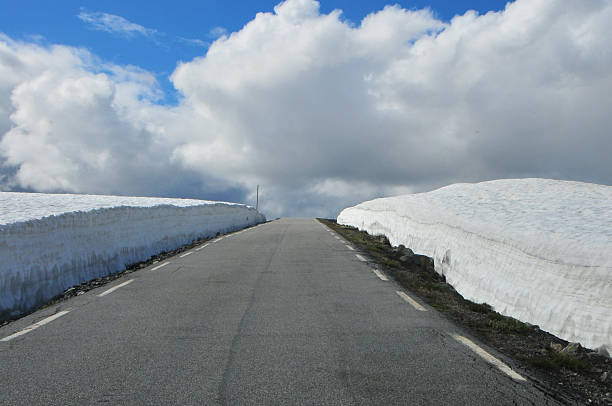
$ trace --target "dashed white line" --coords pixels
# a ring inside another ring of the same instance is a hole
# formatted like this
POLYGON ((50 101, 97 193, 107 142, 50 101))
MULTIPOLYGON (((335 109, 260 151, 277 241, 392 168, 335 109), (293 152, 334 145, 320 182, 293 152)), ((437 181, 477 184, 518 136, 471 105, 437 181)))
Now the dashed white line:
POLYGON ((514 371, 507 365, 500 360, 495 357, 487 352, 482 348, 467 338, 462 336, 458 334, 452 333, 451 335, 454 339, 463 344, 469 348, 487 362, 493 365, 516 381, 526 381, 526 379, 519 374, 514 371))
POLYGON ((405 301, 414 307, 416 310, 421 311, 427 311, 427 310, 412 298, 402 291, 396 291, 397 294, 405 301))
POLYGON ((107 295, 122 287, 127 285, 134 281, 134 279, 131 279, 127 281, 113 287, 107 290, 102 293, 97 295, 98 297, 102 297, 107 295))
POLYGON ((151 271, 154 271, 159 269, 169 264, 171 262, 167 262, 163 263, 151 269, 151 271))
POLYGON ((187 256, 192 254, 194 252, 189 251, 191 252, 188 252, 184 254, 179 256, 181 258, 183 258, 187 256))
POLYGON ((359 260, 363 262, 367 262, 367 259, 360 255, 361 254, 356 254, 356 256, 359 260))
POLYGON ((196 249, 195 250, 195 251, 199 251, 203 249, 209 245, 209 243, 205 244, 202 246, 196 249))
POLYGON ((384 275, 378 270, 376 269, 372 269, 373 273, 380 279, 383 281, 388 281, 388 278, 384 275))
POLYGON ((54 320, 59 318, 68 313, 71 310, 65 310, 57 313, 33 324, 27 327, 20 331, 6 337, 0 339, 0 341, 4 342, 9 341, 15 338, 28 333, 54 320))
POLYGON ((212 243, 215 243, 223 239, 225 237, 220 237, 212 241, 212 243))
POLYGON ((356 250, 352 247, 348 245, 345 245, 348 249, 353 251, 356 250))

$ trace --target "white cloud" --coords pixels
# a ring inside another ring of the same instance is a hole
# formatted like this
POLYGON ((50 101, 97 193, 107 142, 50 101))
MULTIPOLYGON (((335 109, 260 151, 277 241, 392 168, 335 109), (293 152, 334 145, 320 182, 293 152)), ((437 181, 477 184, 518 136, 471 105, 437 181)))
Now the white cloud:
MULTIPOLYGON (((204 48, 208 47, 210 43, 197 38, 188 38, 180 36, 169 36, 165 33, 131 22, 123 17, 116 15, 100 12, 90 12, 83 10, 76 16, 81 20, 89 25, 92 29, 106 32, 126 37, 132 37, 139 35, 152 40, 159 46, 166 48, 170 47, 172 43, 179 43, 204 48)), ((213 30, 222 30, 222 28, 218 27, 213 30)), ((226 33, 224 32, 214 38, 226 33)))
POLYGON ((193 38, 177 37, 178 41, 189 45, 196 46, 204 48, 206 48, 211 45, 209 44, 211 43, 201 40, 202 39, 193 38))
MULTIPOLYGON (((160 94, 153 75, 137 69, 98 64, 94 67, 90 62, 95 59, 85 51, 59 46, 48 48, 15 42, 5 39, 0 44, 0 66, 3 72, 1 101, 9 105, 0 117, 0 122, 8 121, 10 113, 10 126, 0 140, 0 155, 7 165, 18 169, 5 184, 41 191, 59 191, 150 195, 180 193, 177 189, 189 183, 200 188, 204 180, 191 174, 171 162, 167 139, 162 122, 173 119, 168 109, 154 104, 160 94)), ((183 193, 198 193, 184 189, 183 193)))
POLYGON ((209 196, 223 192, 229 198, 251 197, 257 183, 262 185, 262 206, 269 215, 334 215, 341 207, 376 196, 421 190, 453 182, 522 176, 556 177, 612 184, 609 96, 612 92, 612 57, 606 40, 612 37, 612 4, 595 0, 569 3, 559 0, 521 0, 509 4, 504 11, 482 15, 471 12, 443 24, 428 10, 405 10, 393 5, 366 17, 358 26, 342 22, 339 11, 320 15, 317 1, 289 0, 275 7, 275 13, 260 13, 239 31, 216 39, 204 56, 178 66, 171 78, 184 97, 178 107, 164 107, 153 103, 160 92, 151 74, 115 66, 96 67, 92 55, 67 47, 45 48, 0 37, 0 125, 9 130, 0 143, 0 155, 19 171, 9 178, 14 184, 39 190, 61 190, 132 194, 175 194, 209 196))
POLYGON ((147 36, 151 36, 155 34, 157 30, 144 27, 144 26, 131 22, 123 17, 116 15, 100 12, 88 12, 83 10, 78 14, 78 18, 89 25, 93 29, 103 31, 110 33, 128 36, 140 35, 147 36))
POLYGON ((226 35, 228 32, 228 30, 227 29, 223 27, 218 26, 213 28, 212 28, 209 33, 209 35, 211 38, 215 38, 215 39, 226 35))

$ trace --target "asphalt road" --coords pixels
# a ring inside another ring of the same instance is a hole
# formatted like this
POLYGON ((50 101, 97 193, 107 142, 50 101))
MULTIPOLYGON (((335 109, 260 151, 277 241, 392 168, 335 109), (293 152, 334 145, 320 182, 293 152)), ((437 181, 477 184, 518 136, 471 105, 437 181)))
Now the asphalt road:
POLYGON ((358 258, 355 251, 316 220, 283 219, 230 235, 126 276, 106 286, 48 308, 0 328, 0 404, 171 404, 175 405, 244 404, 308 404, 351 405, 356 404, 467 405, 556 404, 529 382, 478 354, 480 348, 499 358, 498 354, 470 339, 465 333, 413 297, 397 294, 403 290, 392 281, 383 280, 372 270, 374 265, 358 258), (113 287, 119 288, 99 297, 113 287))

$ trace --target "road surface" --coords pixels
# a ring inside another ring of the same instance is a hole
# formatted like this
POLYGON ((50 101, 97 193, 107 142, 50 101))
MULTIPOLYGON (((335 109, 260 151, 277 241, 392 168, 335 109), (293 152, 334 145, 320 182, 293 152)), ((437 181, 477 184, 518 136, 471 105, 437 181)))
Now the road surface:
POLYGON ((196 405, 283 404, 349 405, 368 404, 389 405, 398 404, 465 405, 557 404, 500 361, 499 355, 481 345, 386 277, 345 241, 313 219, 282 219, 215 240, 183 253, 0 328, 0 404, 157 404, 196 405))

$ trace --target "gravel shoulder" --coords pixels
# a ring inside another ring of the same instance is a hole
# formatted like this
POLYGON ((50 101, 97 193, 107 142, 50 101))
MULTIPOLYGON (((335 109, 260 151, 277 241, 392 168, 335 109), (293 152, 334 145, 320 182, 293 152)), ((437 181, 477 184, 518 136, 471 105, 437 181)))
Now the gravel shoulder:
POLYGON ((496 312, 487 304, 479 304, 466 300, 434 270, 434 264, 431 258, 413 253, 408 247, 392 247, 385 236, 372 236, 355 228, 339 225, 334 220, 318 219, 322 223, 338 233, 379 264, 381 270, 393 278, 401 285, 457 324, 466 329, 485 343, 505 355, 513 359, 523 366, 527 376, 540 388, 565 404, 612 405, 612 359, 585 348, 576 343, 570 343, 542 330, 537 326, 524 323, 496 312))

